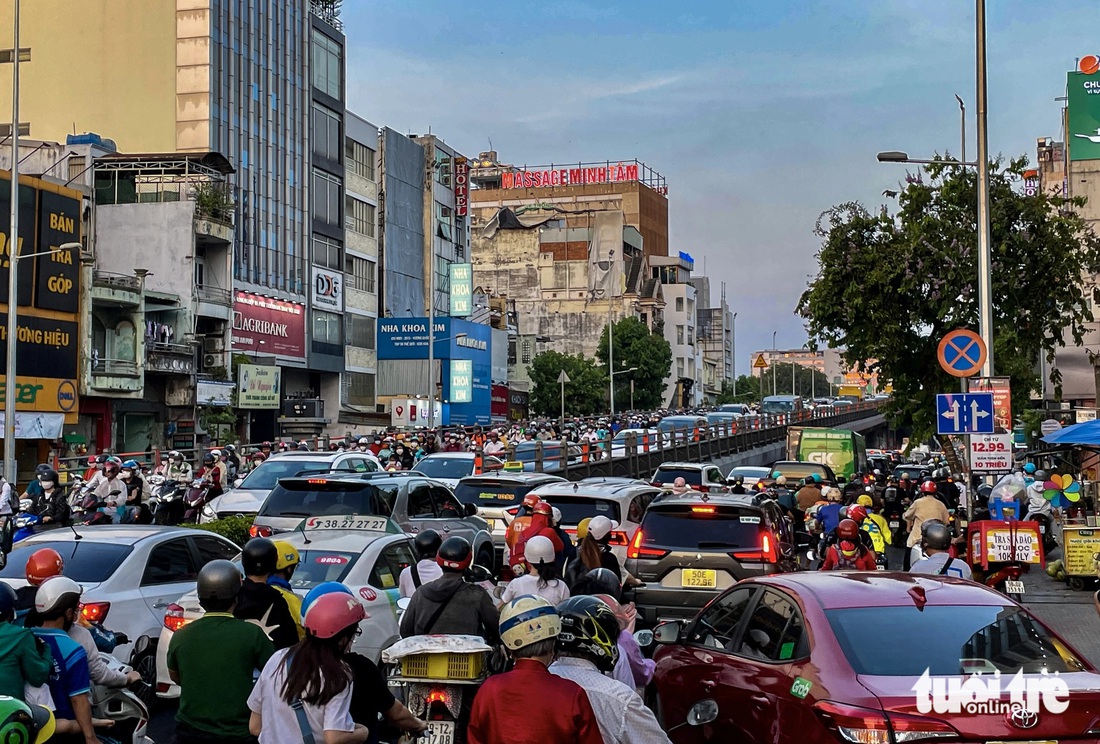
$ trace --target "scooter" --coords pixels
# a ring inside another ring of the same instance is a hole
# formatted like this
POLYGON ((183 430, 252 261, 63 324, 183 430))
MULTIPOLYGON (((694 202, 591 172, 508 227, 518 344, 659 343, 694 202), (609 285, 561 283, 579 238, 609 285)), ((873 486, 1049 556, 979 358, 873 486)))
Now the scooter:
MULTIPOLYGON (((146 735, 150 716, 148 708, 141 695, 130 688, 111 688, 95 685, 92 690, 92 718, 112 720, 114 724, 103 732, 104 737, 127 744, 153 744, 152 740, 146 735)), ((124 664, 110 654, 101 652, 100 658, 106 661, 108 667, 125 674, 133 670, 129 665, 124 664)), ((142 682, 135 686, 146 684, 142 682)))
POLYGON ((184 500, 184 495, 186 484, 179 481, 165 479, 155 490, 150 500, 150 508, 153 512, 154 523, 161 525, 175 525, 183 521, 186 508, 184 500))
POLYGON ((20 510, 13 518, 13 522, 14 530, 12 536, 12 541, 13 545, 35 534, 35 527, 41 523, 41 518, 30 511, 33 506, 33 502, 29 499, 22 499, 20 502, 20 510))
POLYGON ((195 479, 192 482, 183 499, 185 509, 182 522, 197 522, 202 508, 205 504, 211 487, 210 483, 204 479, 195 479))

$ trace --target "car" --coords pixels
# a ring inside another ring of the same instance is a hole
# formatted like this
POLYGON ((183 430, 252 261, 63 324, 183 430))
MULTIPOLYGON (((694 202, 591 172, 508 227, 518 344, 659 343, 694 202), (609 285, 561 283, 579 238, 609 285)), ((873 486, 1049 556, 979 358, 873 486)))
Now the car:
MULTIPOLYGON (((382 650, 399 638, 396 608, 399 597, 398 581, 401 570, 413 562, 415 553, 408 536, 387 520, 378 519, 348 528, 329 529, 323 525, 279 537, 298 549, 301 561, 292 579, 292 589, 303 597, 317 584, 327 581, 338 581, 348 586, 365 607, 368 617, 360 626, 361 632, 353 642, 352 649, 378 663, 382 650)), ((173 599, 165 614, 159 636, 156 663, 156 692, 159 697, 170 699, 179 697, 179 689, 167 675, 167 650, 173 633, 204 614, 194 590, 173 599)))
POLYGON ((495 473, 468 477, 460 480, 454 492, 457 499, 465 505, 473 504, 488 523, 498 561, 503 561, 507 528, 516 514, 524 498, 531 490, 547 484, 565 482, 564 478, 550 474, 520 471, 499 471, 495 473))
POLYGON ((743 418, 743 414, 715 411, 713 412, 708 412, 705 416, 709 428, 714 431, 719 435, 724 436, 728 432, 733 433, 739 429, 739 420, 743 418))
MULTIPOLYGON (((511 456, 511 462, 522 463, 523 471, 534 472, 555 472, 563 469, 561 452, 562 448, 561 442, 554 440, 540 442, 533 440, 519 442, 515 447, 511 456), (538 461, 538 451, 541 443, 542 461, 540 468, 538 461)), ((566 460, 565 467, 581 462, 584 455, 582 445, 568 441, 566 445, 566 460)))
POLYGON ((494 556, 488 521, 478 514, 478 506, 461 503, 445 485, 412 471, 358 473, 332 473, 281 479, 263 503, 250 530, 250 535, 269 537, 299 530, 311 523, 311 519, 323 520, 350 517, 381 517, 391 520, 403 532, 415 534, 424 529, 435 529, 442 537, 463 536, 470 542, 477 563, 492 567, 494 556))
POLYGON ((800 396, 786 395, 774 395, 765 397, 761 402, 761 413, 774 415, 793 414, 798 414, 802 412, 803 408, 803 401, 800 396))
POLYGON ((900 480, 903 475, 907 475, 911 481, 919 483, 923 478, 931 475, 931 470, 930 466, 918 464, 903 464, 894 468, 891 474, 893 478, 900 480))
POLYGON ((834 471, 827 465, 812 462, 789 460, 782 460, 772 463, 769 469, 772 473, 778 473, 787 478, 788 483, 792 484, 797 481, 815 475, 819 476, 824 483, 834 484, 838 482, 834 471))
POLYGON ((688 486, 697 491, 718 493, 727 491, 727 481, 717 466, 707 463, 669 462, 659 465, 650 482, 653 486, 666 487, 671 487, 677 478, 682 477, 688 486))
POLYGON ((382 469, 378 460, 371 452, 349 452, 337 453, 297 451, 273 454, 245 476, 239 485, 225 491, 222 495, 210 500, 202 509, 199 521, 204 523, 227 517, 256 514, 264 500, 281 478, 307 473, 320 473, 332 471, 365 472, 378 471, 382 469))
MULTIPOLYGON (((418 462, 412 470, 442 483, 453 489, 461 478, 479 473, 475 472, 475 453, 469 452, 441 452, 428 455, 418 462)), ((492 472, 502 469, 504 464, 503 460, 491 455, 482 455, 482 461, 481 472, 492 472)))
POLYGON ((732 483, 735 479, 740 478, 743 480, 743 485, 747 488, 751 487, 761 480, 768 479, 772 472, 769 468, 760 466, 738 466, 730 470, 727 477, 727 481, 732 483))
POLYGON ((751 576, 796 570, 798 566, 794 534, 775 502, 750 495, 716 495, 691 493, 686 495, 667 494, 651 502, 628 546, 625 569, 645 584, 633 591, 640 618, 648 624, 661 619, 691 617, 714 597, 740 580, 751 576))
POLYGON ((666 730, 686 720, 692 708, 705 699, 718 716, 702 732, 679 729, 670 736, 678 744, 694 741, 767 742, 1016 742, 1095 741, 1096 711, 1100 709, 1100 675, 1093 666, 1024 607, 983 585, 956 578, 903 573, 842 571, 789 573, 748 579, 725 591, 687 623, 665 623, 654 628, 656 668, 650 695, 666 730), (1015 713, 1007 693, 981 708, 935 713, 927 689, 934 683, 965 685, 964 692, 998 682, 1003 691, 1011 685, 1031 690, 1056 676, 1068 687, 1068 708, 1063 712, 1015 713))
POLYGON ((611 548, 621 563, 625 558, 629 539, 638 527, 649 504, 664 491, 644 482, 587 482, 555 483, 541 486, 531 492, 561 511, 562 516, 560 525, 567 532, 575 536, 577 525, 584 519, 599 516, 605 516, 617 525, 610 537, 611 548))
POLYGON ((663 417, 656 426, 659 430, 669 435, 674 442, 697 441, 707 437, 708 424, 705 416, 691 415, 676 415, 663 417))
POLYGON ((720 405, 716 408, 716 411, 722 413, 732 413, 740 415, 748 415, 751 411, 750 407, 746 404, 740 403, 728 403, 720 405))
POLYGON ((656 451, 660 448, 667 448, 671 446, 671 435, 656 428, 648 429, 623 429, 616 433, 611 442, 612 458, 618 458, 628 455, 628 437, 634 437, 634 454, 641 454, 651 451, 656 451))
POLYGON ((110 630, 124 633, 130 641, 116 647, 113 653, 120 660, 130 664, 151 684, 155 678, 154 650, 166 608, 180 596, 194 589, 198 571, 211 560, 231 559, 239 554, 239 547, 216 533, 190 528, 153 525, 103 525, 51 530, 37 534, 17 544, 9 555, 7 564, 0 572, 0 579, 15 588, 26 585, 24 571, 28 556, 41 548, 53 548, 63 557, 65 574, 83 586, 82 613, 86 619, 102 622, 110 630))

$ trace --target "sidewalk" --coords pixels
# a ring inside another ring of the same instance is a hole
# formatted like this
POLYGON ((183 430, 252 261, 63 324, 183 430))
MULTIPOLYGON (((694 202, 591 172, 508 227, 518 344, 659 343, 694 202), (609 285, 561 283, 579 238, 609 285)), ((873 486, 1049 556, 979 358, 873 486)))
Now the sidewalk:
MULTIPOLYGON (((1039 618, 1067 641, 1092 664, 1100 667, 1100 619, 1093 605, 1093 594, 1098 587, 1094 585, 1083 591, 1073 591, 1064 582, 1055 580, 1035 565, 1022 579, 1025 586, 1024 604, 1039 618)), ((1057 559, 1061 553, 1060 549, 1051 552, 1047 562, 1057 559)))

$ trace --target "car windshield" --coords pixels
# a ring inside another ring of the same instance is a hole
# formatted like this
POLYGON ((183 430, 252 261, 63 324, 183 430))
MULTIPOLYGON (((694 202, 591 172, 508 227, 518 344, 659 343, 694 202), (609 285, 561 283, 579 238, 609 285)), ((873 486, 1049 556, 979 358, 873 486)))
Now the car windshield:
POLYGON ((929 472, 929 469, 921 466, 899 466, 893 470, 893 477, 900 479, 902 475, 908 475, 911 480, 918 480, 925 474, 929 472))
POLYGON ((827 480, 827 473, 823 467, 810 463, 792 462, 788 463, 775 463, 774 470, 787 478, 789 480, 799 480, 815 474, 816 474, 827 480))
POLYGON ((675 482, 676 478, 682 477, 687 485, 702 485, 702 470, 693 468, 684 468, 664 467, 659 467, 654 477, 654 482, 662 484, 671 484, 675 482))
POLYGON ((293 589, 310 589, 321 583, 328 581, 342 581, 360 556, 360 553, 340 551, 300 549, 300 562, 293 575, 292 584, 293 589))
POLYGON ((299 517, 353 515, 370 515, 387 517, 391 515, 398 495, 399 485, 392 483, 377 484, 351 479, 326 481, 319 483, 291 482, 277 485, 266 498, 259 511, 259 516, 276 517, 299 517))
POLYGON ((1024 610, 1014 606, 926 606, 922 609, 908 602, 900 606, 826 610, 830 625, 854 672, 863 675, 919 677, 927 671, 933 675, 952 675, 999 672, 1003 674, 1076 672, 1086 668, 1080 660, 1024 610), (898 638, 920 639, 920 643, 898 644, 898 638))
POLYGON ((642 523, 643 544, 669 548, 704 549, 759 548, 762 516, 759 511, 748 508, 699 504, 685 505, 649 507, 642 523))
POLYGON ((789 399, 785 400, 781 399, 771 400, 766 398, 761 405, 761 412, 767 414, 772 414, 793 412, 795 407, 794 401, 789 399))
POLYGON ((276 459, 264 462, 246 476, 239 487, 241 489, 264 490, 269 491, 277 485, 279 479, 294 476, 303 471, 326 471, 330 466, 327 460, 289 458, 280 460, 276 459))
POLYGON ((434 457, 429 456, 417 463, 413 470, 432 478, 459 479, 470 475, 473 470, 474 458, 434 457))
POLYGON ((521 504, 522 498, 538 484, 530 484, 507 480, 497 480, 463 480, 458 483, 454 492, 456 497, 464 503, 493 507, 500 506, 508 507, 521 504))
POLYGON ((620 522, 620 507, 618 503, 612 500, 585 497, 581 496, 564 496, 552 495, 546 497, 546 501, 561 511, 562 515, 561 524, 570 526, 574 526, 584 519, 597 516, 604 516, 613 521, 620 522))
POLYGON ((731 470, 728 477, 732 479, 738 477, 746 479, 753 479, 757 480, 765 478, 769 476, 770 472, 767 468, 747 466, 749 467, 737 467, 731 470))
POLYGON ((75 581, 86 583, 102 582, 109 579, 133 549, 131 545, 102 542, 86 539, 78 541, 50 542, 36 542, 17 545, 7 557, 7 563, 0 573, 0 578, 21 579, 25 578, 25 566, 30 555, 43 548, 51 548, 59 553, 64 563, 64 574, 75 581))
POLYGON ((699 424, 699 420, 692 418, 666 418, 658 422, 657 428, 665 432, 674 430, 680 432, 691 430, 699 424))

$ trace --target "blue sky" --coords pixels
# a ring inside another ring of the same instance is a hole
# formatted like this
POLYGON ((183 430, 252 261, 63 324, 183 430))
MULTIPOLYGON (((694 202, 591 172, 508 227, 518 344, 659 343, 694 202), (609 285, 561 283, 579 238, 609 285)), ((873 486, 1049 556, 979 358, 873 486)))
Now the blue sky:
MULTIPOLYGON (((671 249, 690 252, 711 277, 714 289, 726 281, 728 302, 737 314, 738 373, 747 373, 750 351, 770 347, 774 330, 780 347, 801 346, 807 335, 793 308, 816 266, 817 241, 811 232, 818 214, 834 204, 854 199, 873 207, 905 176, 904 166, 877 164, 875 152, 899 148, 918 158, 960 147, 958 92, 968 105, 968 156, 974 155, 974 3, 962 0, 646 0, 453 3, 440 0, 348 0, 343 13, 349 47, 348 106, 375 123, 406 132, 433 132, 471 156, 493 144, 503 161, 517 164, 639 158, 665 175, 669 182, 671 249)), ((1066 73, 1083 54, 1100 53, 1100 5, 1093 0, 988 0, 990 151, 1034 157, 1036 137, 1057 135, 1066 73)))

